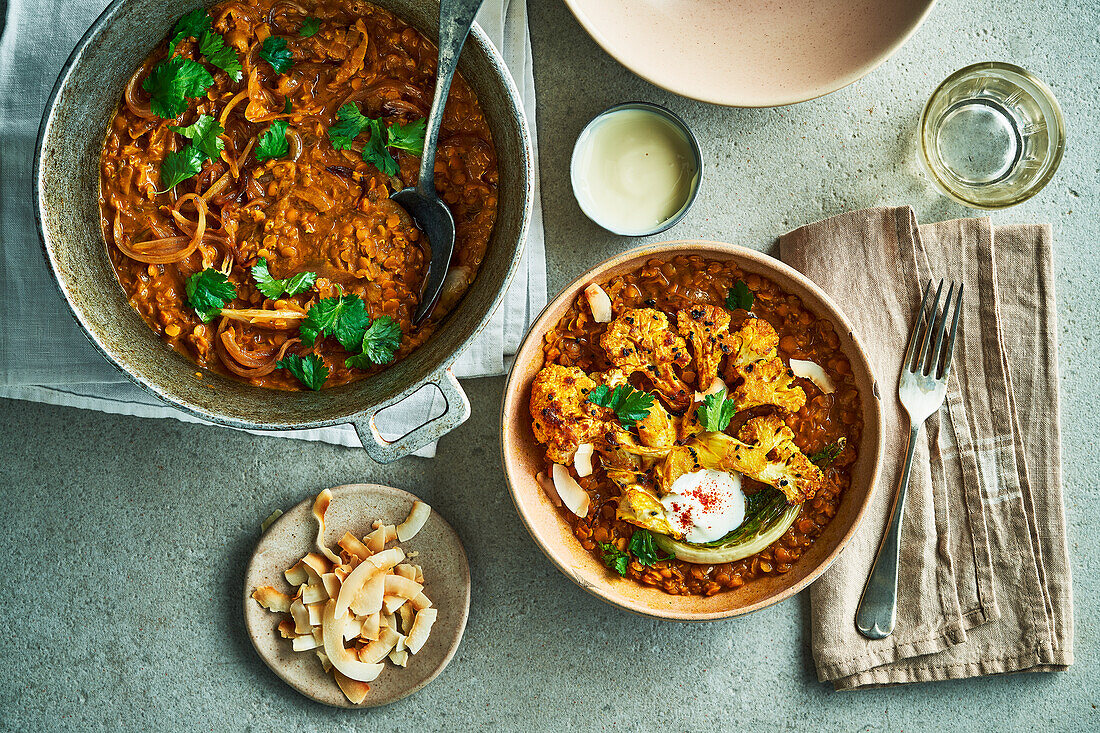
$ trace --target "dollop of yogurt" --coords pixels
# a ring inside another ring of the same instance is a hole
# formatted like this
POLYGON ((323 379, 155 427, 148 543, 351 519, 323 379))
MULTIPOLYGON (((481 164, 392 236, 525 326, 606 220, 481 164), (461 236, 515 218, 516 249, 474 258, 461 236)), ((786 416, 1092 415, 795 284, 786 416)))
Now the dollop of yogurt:
POLYGON ((692 543, 704 543, 718 540, 743 523, 748 500, 742 490, 740 474, 707 469, 681 475, 671 486, 671 491, 660 500, 672 528, 683 535, 685 540, 692 543))

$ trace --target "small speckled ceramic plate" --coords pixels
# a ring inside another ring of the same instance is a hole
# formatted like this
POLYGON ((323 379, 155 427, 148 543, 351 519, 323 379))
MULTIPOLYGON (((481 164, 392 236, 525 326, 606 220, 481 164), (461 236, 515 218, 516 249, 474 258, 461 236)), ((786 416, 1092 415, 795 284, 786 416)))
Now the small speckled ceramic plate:
MULTIPOLYGON (((400 546, 407 553, 420 553, 412 560, 423 568, 425 592, 439 612, 428 641, 419 653, 410 656, 405 669, 387 662, 385 671, 372 683, 367 698, 359 705, 350 704, 331 675, 325 672, 314 651, 294 652, 289 641, 280 637, 276 626, 287 614, 269 612, 250 597, 256 586, 270 585, 285 592, 291 590, 282 573, 314 548, 317 526, 311 512, 314 494, 277 519, 260 538, 246 572, 244 591, 244 619, 249 636, 260 657, 283 680, 304 695, 319 702, 338 707, 366 708, 389 704, 421 689, 443 670, 456 652, 464 631, 470 606, 470 576, 466 554, 456 533, 434 509, 420 533, 400 546)), ((331 548, 346 530, 360 537, 370 532, 376 518, 393 525, 405 520, 417 497, 403 490, 375 484, 355 484, 332 488, 332 500, 325 517, 326 529, 325 541, 331 548)))

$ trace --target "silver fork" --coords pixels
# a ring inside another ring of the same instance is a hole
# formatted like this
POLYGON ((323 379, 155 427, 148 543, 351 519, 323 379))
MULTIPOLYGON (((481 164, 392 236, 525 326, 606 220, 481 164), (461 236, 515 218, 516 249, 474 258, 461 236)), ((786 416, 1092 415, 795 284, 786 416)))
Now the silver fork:
POLYGON ((891 508, 886 532, 880 545, 856 613, 856 627, 863 636, 873 639, 883 639, 891 634, 896 623, 900 536, 905 501, 918 434, 922 424, 941 407, 945 399, 962 298, 962 283, 951 283, 942 311, 939 307, 944 281, 940 279, 931 309, 926 311, 932 284, 931 279, 926 285, 917 318, 911 332, 899 382, 899 398, 910 418, 911 430, 900 483, 891 508), (944 337, 954 294, 954 303, 950 332, 944 349, 944 337))

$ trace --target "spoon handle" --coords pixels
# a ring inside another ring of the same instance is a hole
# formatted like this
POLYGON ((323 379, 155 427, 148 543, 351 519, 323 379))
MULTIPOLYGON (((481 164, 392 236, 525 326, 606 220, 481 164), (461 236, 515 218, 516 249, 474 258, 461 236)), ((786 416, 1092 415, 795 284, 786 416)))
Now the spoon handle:
POLYGON ((422 159, 417 188, 425 195, 436 196, 434 181, 434 164, 439 133, 444 114, 444 109, 461 51, 483 0, 441 0, 439 17, 440 29, 438 49, 437 79, 433 101, 427 123, 422 159))

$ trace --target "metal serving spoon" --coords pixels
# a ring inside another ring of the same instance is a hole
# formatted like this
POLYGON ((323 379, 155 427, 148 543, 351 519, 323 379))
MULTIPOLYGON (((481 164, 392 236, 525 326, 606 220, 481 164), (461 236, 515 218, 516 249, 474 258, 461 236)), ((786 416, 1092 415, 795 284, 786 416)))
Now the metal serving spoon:
POLYGON ((434 165, 440 128, 449 91, 457 66, 458 59, 477 12, 484 0, 440 0, 440 28, 438 50, 437 81, 432 105, 427 122, 421 166, 416 186, 397 191, 390 197, 407 211, 427 237, 431 255, 429 268, 419 305, 413 319, 414 324, 420 323, 431 310, 439 296, 449 267, 455 240, 455 227, 453 217, 448 207, 438 196, 434 182, 434 165))

